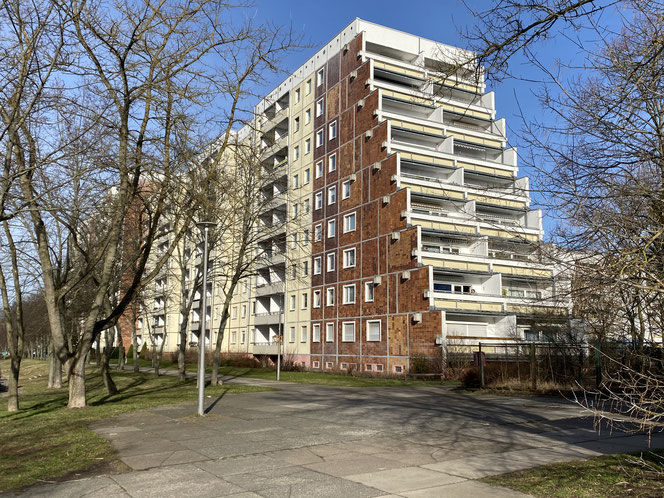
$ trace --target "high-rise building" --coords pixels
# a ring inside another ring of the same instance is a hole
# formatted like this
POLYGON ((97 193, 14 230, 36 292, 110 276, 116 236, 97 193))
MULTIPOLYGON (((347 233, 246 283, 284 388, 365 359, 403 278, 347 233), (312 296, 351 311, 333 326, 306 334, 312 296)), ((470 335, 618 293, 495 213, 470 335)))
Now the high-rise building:
MULTIPOLYGON (((470 71, 441 76, 441 70, 462 57, 461 50, 356 18, 256 106, 255 111, 264 167, 276 173, 262 191, 270 201, 260 220, 266 231, 259 249, 269 256, 243 284, 233 303, 223 351, 264 357, 276 355, 279 332, 283 332, 283 352, 289 360, 313 369, 358 369, 362 371, 399 373, 407 370, 412 356, 439 357, 441 345, 531 339, 531 326, 541 318, 566 312, 555 300, 554 268, 537 257, 536 247, 543 237, 541 210, 531 210, 528 179, 518 176, 517 152, 507 145, 505 121, 496 117, 493 92, 486 93, 481 73, 470 71)), ((219 298, 211 285, 210 331, 215 331, 219 298)), ((174 349, 176 341, 167 337, 167 349, 174 349)), ((177 328, 177 314, 170 322, 177 328)))

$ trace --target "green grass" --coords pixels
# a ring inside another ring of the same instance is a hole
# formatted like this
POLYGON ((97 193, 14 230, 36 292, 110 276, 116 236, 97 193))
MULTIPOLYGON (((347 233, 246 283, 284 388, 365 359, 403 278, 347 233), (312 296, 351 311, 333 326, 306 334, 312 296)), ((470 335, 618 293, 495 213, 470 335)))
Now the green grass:
MULTIPOLYGON (((279 378, 283 381, 297 383, 346 387, 396 387, 440 384, 439 379, 431 380, 413 380, 405 381, 399 377, 375 376, 357 376, 320 372, 304 371, 300 372, 290 371, 282 371, 279 378)), ((276 370, 272 368, 244 368, 225 366, 219 369, 220 376, 242 377, 266 380, 276 380, 276 370)), ((177 370, 177 363, 162 361, 159 369, 177 370)), ((150 361, 139 359, 140 367, 151 367, 152 365, 150 361)), ((188 364, 186 367, 188 371, 197 371, 197 364, 188 364)), ((445 381, 444 385, 460 385, 455 381, 445 381)), ((211 373, 211 367, 206 367, 206 372, 211 373)), ((132 363, 130 359, 127 368, 131 368, 132 363)))
MULTIPOLYGON (((112 376, 120 390, 119 394, 111 397, 107 395, 96 369, 90 368, 87 373, 88 408, 80 410, 70 410, 66 408, 68 391, 66 386, 58 390, 47 390, 47 363, 35 360, 24 360, 22 364, 20 412, 7 413, 6 398, 0 396, 0 492, 16 489, 87 470, 96 465, 109 465, 117 461, 114 451, 108 442, 100 438, 87 427, 94 422, 135 410, 196 399, 195 379, 182 383, 174 377, 156 377, 150 373, 113 372, 112 376)), ((206 387, 206 394, 215 397, 226 394, 268 390, 262 387, 234 385, 206 387)))
POLYGON ((651 465, 653 469, 648 469, 634 463, 642 454, 630 455, 626 454, 605 456, 582 460, 548 465, 483 479, 486 483, 503 486, 539 497, 576 498, 612 496, 612 498, 625 497, 660 497, 664 495, 664 450, 643 451, 643 461, 651 465), (657 467, 660 472, 653 472, 657 467))

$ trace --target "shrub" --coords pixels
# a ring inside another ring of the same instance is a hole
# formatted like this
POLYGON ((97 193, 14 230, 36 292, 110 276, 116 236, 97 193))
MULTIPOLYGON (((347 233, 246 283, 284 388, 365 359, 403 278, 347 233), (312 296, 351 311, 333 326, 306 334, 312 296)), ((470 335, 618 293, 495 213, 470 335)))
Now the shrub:
POLYGON ((422 355, 415 355, 411 357, 410 366, 410 373, 417 374, 421 374, 430 373, 431 369, 431 365, 429 360, 422 355))
POLYGON ((469 388, 479 388, 481 385, 480 375, 479 368, 475 367, 470 367, 462 370, 460 379, 464 387, 469 388))

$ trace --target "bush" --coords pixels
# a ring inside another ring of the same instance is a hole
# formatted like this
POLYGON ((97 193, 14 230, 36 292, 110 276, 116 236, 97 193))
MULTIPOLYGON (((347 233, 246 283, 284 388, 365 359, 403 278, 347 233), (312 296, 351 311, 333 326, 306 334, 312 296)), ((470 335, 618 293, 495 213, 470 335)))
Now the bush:
POLYGON ((481 382, 479 368, 475 367, 470 367, 462 370, 460 379, 464 387, 469 388, 477 388, 481 387, 481 382))
POLYGON ((410 373, 415 374, 420 374, 431 373, 431 364, 429 360, 422 355, 415 355, 411 357, 410 366, 410 373))

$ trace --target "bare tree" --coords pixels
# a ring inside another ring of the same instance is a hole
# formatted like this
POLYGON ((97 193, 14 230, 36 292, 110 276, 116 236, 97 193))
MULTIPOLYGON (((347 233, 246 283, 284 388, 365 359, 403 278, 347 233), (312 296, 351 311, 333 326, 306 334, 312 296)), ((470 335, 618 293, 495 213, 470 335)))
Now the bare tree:
POLYGON ((526 122, 520 137, 531 153, 522 159, 537 172, 537 182, 549 210, 561 220, 552 240, 574 255, 569 268, 574 277, 572 293, 575 309, 594 339, 619 341, 633 359, 606 357, 614 367, 604 377, 600 391, 581 402, 600 416, 615 420, 628 415, 638 428, 650 431, 660 423, 662 370, 657 351, 648 346, 648 339, 661 341, 664 319, 664 101, 664 4, 660 1, 552 1, 522 2, 499 0, 489 11, 477 14, 478 24, 467 33, 477 53, 472 60, 485 64, 490 74, 499 77, 514 76, 508 65, 514 54, 521 53, 541 71, 541 83, 538 89, 542 110, 538 119, 526 122), (582 56, 573 61, 558 60, 551 68, 538 56, 539 41, 552 36, 566 36, 577 44, 582 56), (616 29, 602 17, 610 11, 620 26, 616 29))
MULTIPOLYGON (((85 361, 93 344, 104 330, 112 328, 139 291, 155 276, 169 255, 164 255, 149 275, 145 271, 157 230, 171 193, 183 187, 181 172, 187 170, 196 151, 200 149, 210 128, 228 132, 242 113, 241 104, 262 71, 273 69, 280 53, 294 43, 291 36, 269 26, 254 26, 251 21, 235 26, 226 22, 224 17, 233 5, 213 0, 198 3, 180 2, 134 4, 129 1, 109 5, 98 1, 66 3, 53 2, 54 8, 65 21, 61 30, 65 46, 72 48, 61 70, 64 84, 54 92, 58 104, 48 111, 51 122, 61 123, 62 136, 55 139, 36 125, 36 119, 19 126, 7 116, 13 163, 17 164, 20 203, 25 206, 41 272, 55 353, 64 366, 69 380, 69 408, 85 407, 85 361), (134 261, 121 261, 125 222, 137 205, 147 213, 136 236, 141 238, 140 251, 134 261), (78 288, 94 283, 94 295, 78 316, 74 334, 68 336, 64 325, 69 301, 78 288), (118 266, 127 278, 110 310, 106 309, 108 297, 117 286, 118 266), (52 191, 54 177, 65 187, 50 198, 57 203, 42 204, 46 192, 52 191), (211 113, 220 101, 224 101, 226 112, 211 113), (63 260, 53 258, 62 251, 55 242, 65 242, 63 260), (73 153, 54 157, 53 150, 73 153)), ((188 218, 183 214, 176 240, 186 231, 188 218)), ((225 143, 218 148, 222 154, 225 143)))

